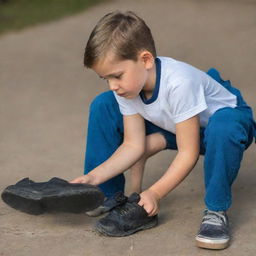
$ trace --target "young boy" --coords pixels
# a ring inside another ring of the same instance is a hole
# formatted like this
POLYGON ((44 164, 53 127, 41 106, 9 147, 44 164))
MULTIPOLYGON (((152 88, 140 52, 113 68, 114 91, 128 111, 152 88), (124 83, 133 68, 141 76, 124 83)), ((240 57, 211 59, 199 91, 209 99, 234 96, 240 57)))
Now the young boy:
POLYGON ((92 69, 102 78, 106 80, 111 91, 105 92, 95 98, 90 107, 85 166, 85 175, 74 179, 72 183, 87 183, 100 186, 106 197, 111 199, 105 205, 105 209, 109 210, 118 204, 124 205, 117 210, 111 210, 107 221, 102 221, 97 229, 109 235, 126 235, 156 225, 156 218, 159 211, 159 201, 177 186, 189 173, 195 165, 200 154, 204 154, 205 189, 206 187, 205 200, 206 208, 199 232, 196 237, 197 245, 204 248, 219 249, 227 247, 230 237, 226 212, 231 204, 231 186, 237 175, 244 151, 248 148, 256 134, 256 128, 251 109, 243 99, 239 91, 231 86, 230 82, 221 79, 217 70, 213 69, 205 73, 185 63, 166 57, 157 57, 153 38, 150 30, 142 19, 130 11, 123 13, 117 11, 105 15, 98 23, 92 32, 86 46, 84 57, 84 65, 92 69), (141 183, 146 159, 164 149, 177 149, 177 154, 164 175, 149 188, 141 193, 141 183), (132 190, 140 194, 138 199, 124 199, 119 193, 119 199, 113 195, 120 191, 124 191, 124 171, 131 169, 132 190), (123 216, 134 210, 138 212, 132 215, 132 220, 123 216), (125 233, 118 231, 122 225, 125 233), (146 217, 138 207, 146 211, 146 217), (129 223, 135 221, 132 228, 129 223), (108 228, 110 221, 112 226, 108 228), (120 222, 126 221, 125 225, 120 222), (116 213, 111 215, 112 211, 116 213))

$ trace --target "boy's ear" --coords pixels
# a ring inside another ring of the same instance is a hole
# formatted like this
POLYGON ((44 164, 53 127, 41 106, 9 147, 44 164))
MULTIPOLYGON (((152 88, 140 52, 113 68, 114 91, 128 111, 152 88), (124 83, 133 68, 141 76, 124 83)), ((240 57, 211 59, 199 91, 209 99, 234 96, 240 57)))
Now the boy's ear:
POLYGON ((154 65, 155 60, 154 57, 150 52, 145 50, 146 51, 142 51, 139 55, 139 57, 143 63, 146 69, 151 69, 154 65))

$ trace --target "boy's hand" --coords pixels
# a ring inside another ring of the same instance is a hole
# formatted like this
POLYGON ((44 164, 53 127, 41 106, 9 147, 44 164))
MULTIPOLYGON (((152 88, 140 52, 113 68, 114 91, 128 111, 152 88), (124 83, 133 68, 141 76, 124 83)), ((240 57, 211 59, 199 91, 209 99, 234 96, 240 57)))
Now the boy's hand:
POLYGON ((140 198, 141 198, 138 204, 144 208, 147 212, 149 217, 150 216, 153 216, 157 214, 158 214, 159 210, 159 203, 160 199, 158 195, 153 191, 149 189, 147 190, 146 190, 140 194, 140 198))
POLYGON ((72 183, 81 183, 90 184, 91 180, 90 176, 88 175, 85 175, 78 177, 71 181, 69 182, 72 183))

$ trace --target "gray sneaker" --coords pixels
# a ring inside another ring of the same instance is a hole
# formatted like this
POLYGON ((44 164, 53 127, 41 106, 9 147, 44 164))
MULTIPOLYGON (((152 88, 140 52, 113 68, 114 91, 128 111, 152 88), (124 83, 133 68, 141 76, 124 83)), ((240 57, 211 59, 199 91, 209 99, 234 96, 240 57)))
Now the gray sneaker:
POLYGON ((225 212, 221 211, 215 212, 217 211, 211 211, 207 209, 204 212, 204 214, 201 226, 197 236, 196 237, 196 243, 198 247, 210 249, 225 249, 228 245, 230 239, 229 230, 228 218, 225 212))

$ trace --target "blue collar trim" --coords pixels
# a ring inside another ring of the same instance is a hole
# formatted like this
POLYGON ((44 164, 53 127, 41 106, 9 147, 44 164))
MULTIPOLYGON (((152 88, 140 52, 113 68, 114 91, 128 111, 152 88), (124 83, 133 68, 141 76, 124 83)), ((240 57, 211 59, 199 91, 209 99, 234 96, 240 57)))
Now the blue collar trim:
POLYGON ((151 98, 148 99, 146 98, 144 93, 143 90, 141 91, 139 95, 140 95, 141 99, 144 102, 142 103, 148 104, 152 103, 157 99, 159 91, 160 86, 161 70, 161 60, 158 58, 155 59, 156 67, 156 82, 154 90, 151 98))

